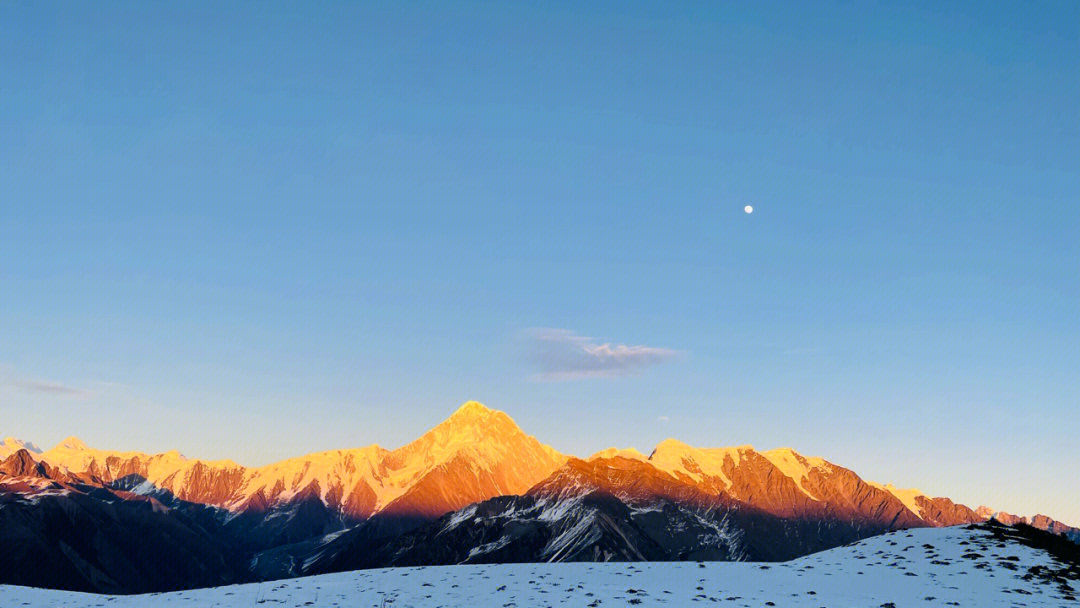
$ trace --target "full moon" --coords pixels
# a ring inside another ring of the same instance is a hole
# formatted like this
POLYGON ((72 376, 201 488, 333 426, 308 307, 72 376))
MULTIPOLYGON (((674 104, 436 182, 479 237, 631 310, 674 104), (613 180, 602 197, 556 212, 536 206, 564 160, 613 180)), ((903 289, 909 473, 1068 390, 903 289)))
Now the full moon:
POLYGON ((749 214, 753 212, 753 207, 749 205, 748 205, 744 207, 744 209, 745 213, 749 214))

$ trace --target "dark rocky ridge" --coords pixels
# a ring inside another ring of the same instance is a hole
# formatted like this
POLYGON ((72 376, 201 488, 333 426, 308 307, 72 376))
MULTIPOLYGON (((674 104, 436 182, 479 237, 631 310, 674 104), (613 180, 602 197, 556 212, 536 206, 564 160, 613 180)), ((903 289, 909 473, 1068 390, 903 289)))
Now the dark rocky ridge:
MULTIPOLYGON (((252 472, 232 463, 189 461, 175 453, 156 456, 95 452, 74 438, 63 442, 87 466, 76 472, 54 466, 22 449, 0 462, 0 549, 10 556, 0 562, 0 582, 90 591, 131 592, 174 589, 381 566, 507 561, 654 560, 785 560, 892 530, 982 522, 990 515, 984 507, 977 512, 944 498, 917 496, 909 509, 892 490, 865 481, 851 470, 787 450, 760 453, 748 447, 702 451, 669 439, 658 447, 660 463, 640 455, 566 459, 523 433, 507 415, 468 403, 450 419, 407 446, 392 452, 373 447, 379 475, 428 460, 431 449, 448 455, 415 477, 408 488, 382 508, 372 486, 303 477, 313 461, 306 457, 274 483, 255 487, 233 503, 252 472), (183 463, 183 479, 162 475, 152 484, 147 478, 164 458, 183 463), (498 496, 505 487, 522 488, 510 496, 498 496), (66 523, 58 514, 72 512, 66 523)), ((1030 523, 1075 538, 1079 531, 1039 515, 1030 523)), ((365 463, 359 450, 341 452, 340 466, 353 473, 365 463)))

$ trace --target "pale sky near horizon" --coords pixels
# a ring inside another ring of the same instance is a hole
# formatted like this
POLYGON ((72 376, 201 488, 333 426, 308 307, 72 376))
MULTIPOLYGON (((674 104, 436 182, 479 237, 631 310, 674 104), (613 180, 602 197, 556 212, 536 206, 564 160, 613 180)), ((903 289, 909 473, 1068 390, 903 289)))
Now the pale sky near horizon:
POLYGON ((700 446, 788 446, 851 468, 866 478, 1028 515, 1040 512, 1080 526, 1080 69, 1080 3, 798 2, 102 3, 0 3, 0 431, 47 447, 72 434, 99 448, 168 451, 255 465, 325 449, 408 442, 471 398, 509 413, 525 430, 564 452, 584 455, 614 445, 648 451, 667 436, 700 446))

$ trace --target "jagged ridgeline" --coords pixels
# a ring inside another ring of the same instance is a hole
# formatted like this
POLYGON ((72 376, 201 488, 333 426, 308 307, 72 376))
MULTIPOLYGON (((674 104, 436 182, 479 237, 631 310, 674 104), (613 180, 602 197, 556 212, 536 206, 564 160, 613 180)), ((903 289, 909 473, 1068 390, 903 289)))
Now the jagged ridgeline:
MULTIPOLYGON (((644 560, 785 560, 896 529, 946 526, 987 520, 994 512, 984 507, 976 511, 950 500, 864 480, 850 469, 785 448, 760 452, 749 446, 703 449, 672 440, 661 442, 648 457, 634 450, 605 450, 583 460, 560 453, 521 430, 507 414, 470 401, 417 440, 393 451, 373 446, 312 454, 253 469, 231 462, 190 459, 177 452, 153 455, 93 449, 73 436, 46 452, 12 438, 0 445, 0 583, 78 590, 126 593, 171 590, 383 566, 507 562, 644 560)), ((1048 518, 1035 518, 1032 524, 1077 539, 1080 532, 1048 518)))

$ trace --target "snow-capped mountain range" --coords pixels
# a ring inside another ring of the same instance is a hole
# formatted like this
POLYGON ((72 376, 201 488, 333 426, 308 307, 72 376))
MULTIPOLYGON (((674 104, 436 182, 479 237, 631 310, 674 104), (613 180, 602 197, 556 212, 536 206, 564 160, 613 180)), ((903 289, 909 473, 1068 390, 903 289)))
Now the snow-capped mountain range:
POLYGON ((0 459, 5 459, 16 452, 24 449, 33 454, 39 454, 43 451, 34 444, 12 437, 6 437, 0 444, 0 459))
MULTIPOLYGON (((785 448, 760 452, 751 447, 697 448, 669 438, 647 456, 635 450, 608 449, 584 459, 563 455, 521 430, 508 415, 470 401, 420 438, 394 451, 372 446, 312 454, 253 469, 232 462, 190 459, 175 451, 157 455, 94 449, 72 436, 46 452, 13 438, 0 443, 0 526, 19 533, 0 540, 0 582, 116 592, 161 590, 379 566, 493 562, 641 559, 785 560, 892 530, 1010 519, 985 507, 975 510, 945 498, 866 481, 847 468, 785 448), (148 538, 156 539, 156 554, 167 548, 169 568, 139 569, 148 538), (211 573, 199 564, 223 563, 211 573)), ((1024 522, 1080 540, 1080 531, 1041 515, 1024 522)))
POLYGON ((219 507, 233 513, 271 509, 313 496, 346 519, 363 520, 378 512, 438 515, 494 495, 522 493, 559 467, 567 458, 521 431, 508 415, 469 401, 452 416, 410 444, 391 452, 377 445, 311 454, 256 468, 247 468, 229 460, 205 461, 188 458, 175 451, 154 455, 93 449, 74 436, 47 451, 33 455, 36 459, 83 478, 123 485, 137 494, 169 495, 183 501, 219 507))

